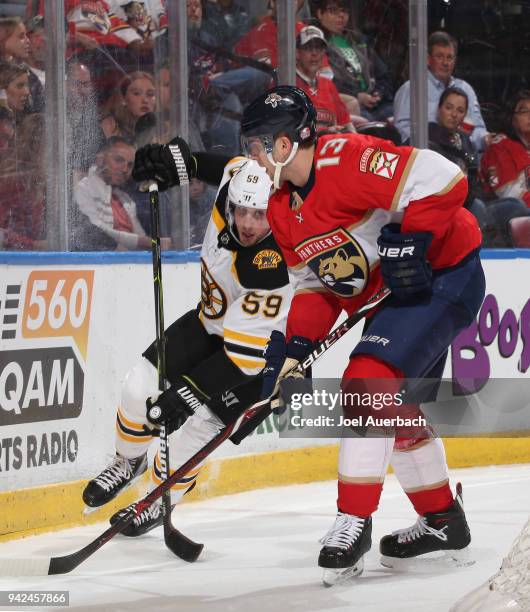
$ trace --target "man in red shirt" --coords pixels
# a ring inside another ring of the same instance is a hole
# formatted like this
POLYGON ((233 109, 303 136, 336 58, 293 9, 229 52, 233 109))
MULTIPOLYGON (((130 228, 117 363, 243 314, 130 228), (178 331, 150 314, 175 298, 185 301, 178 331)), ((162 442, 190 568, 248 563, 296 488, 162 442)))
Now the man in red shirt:
POLYGON ((355 131, 347 109, 340 97, 337 89, 332 80, 319 75, 319 71, 322 67, 327 47, 327 42, 321 30, 314 26, 304 26, 297 37, 297 52, 296 56, 297 76, 296 82, 297 86, 306 92, 311 99, 317 111, 317 130, 355 131))
POLYGON ((517 198, 524 201, 530 209, 530 90, 518 92, 512 104, 511 124, 506 133, 499 134, 493 139, 492 143, 486 150, 481 160, 481 176, 485 190, 501 198, 517 198))
MULTIPOLYGON (((366 323, 364 334, 351 353, 341 381, 344 412, 364 417, 363 408, 355 399, 374 389, 374 381, 386 390, 416 392, 415 379, 440 380, 452 339, 473 322, 485 294, 485 280, 479 257, 480 231, 473 215, 463 208, 468 183, 458 167, 433 151, 396 146, 389 141, 358 134, 334 134, 317 137, 315 108, 305 92, 293 86, 279 86, 258 97, 244 111, 241 127, 243 149, 266 169, 276 188, 270 197, 267 216, 274 236, 287 263, 295 291, 288 316, 287 333, 273 332, 265 354, 266 366, 263 371, 263 396, 274 396, 283 377, 312 350, 313 342, 326 336, 343 310, 348 314, 358 310, 385 285, 392 291, 366 323)), ((340 441, 337 513, 335 523, 323 539, 319 560, 327 585, 362 572, 364 555, 371 547, 372 514, 376 511, 389 462, 419 516, 414 525, 384 537, 379 544, 384 566, 395 567, 408 560, 432 555, 459 560, 471 540, 462 505, 460 484, 455 498, 451 492, 443 444, 426 423, 412 431, 395 426, 385 430, 370 427, 345 431, 357 437, 346 436, 340 441)), ((138 151, 133 175, 137 181, 156 177, 162 189, 178 183, 190 176, 204 177, 213 160, 203 165, 181 139, 138 151)), ((422 415, 409 395, 401 408, 396 401, 394 415, 422 415)))

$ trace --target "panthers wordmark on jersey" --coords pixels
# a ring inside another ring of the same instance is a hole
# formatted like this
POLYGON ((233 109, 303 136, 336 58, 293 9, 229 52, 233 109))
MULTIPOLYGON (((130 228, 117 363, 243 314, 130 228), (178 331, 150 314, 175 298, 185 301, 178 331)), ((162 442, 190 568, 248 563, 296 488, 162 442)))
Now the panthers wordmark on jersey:
POLYGON ((383 226, 391 222, 401 223, 402 232, 432 232, 433 238, 428 254, 428 260, 435 269, 452 266, 481 244, 481 235, 476 220, 470 212, 462 208, 467 192, 467 181, 457 166, 434 152, 406 146, 398 147, 389 141, 358 134, 320 136, 317 141, 311 173, 306 185, 298 188, 286 183, 270 197, 267 215, 274 235, 295 278, 295 293, 288 323, 288 335, 309 335, 313 340, 326 334, 342 309, 350 313, 361 307, 382 285, 377 248, 377 239, 383 226))
POLYGON ((200 319, 208 333, 223 336, 225 350, 230 359, 246 374, 257 374, 264 367, 263 351, 273 330, 285 331, 286 320, 293 294, 283 256, 271 234, 252 246, 244 247, 238 244, 228 230, 226 208, 229 180, 248 159, 240 157, 230 161, 226 166, 203 242, 201 253, 201 306, 200 319))

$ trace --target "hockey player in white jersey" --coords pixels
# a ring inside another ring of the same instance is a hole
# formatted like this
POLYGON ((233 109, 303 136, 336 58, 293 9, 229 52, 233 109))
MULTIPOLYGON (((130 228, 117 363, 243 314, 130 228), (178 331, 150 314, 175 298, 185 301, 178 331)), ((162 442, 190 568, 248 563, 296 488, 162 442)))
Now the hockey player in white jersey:
MULTIPOLYGON (((170 465, 177 468, 202 447, 235 417, 230 408, 219 401, 212 401, 226 390, 240 384, 260 372, 264 365, 263 352, 273 329, 284 330, 292 294, 283 257, 272 236, 266 217, 266 210, 272 182, 256 162, 240 157, 219 168, 223 173, 201 251, 201 300, 197 309, 187 312, 166 329, 166 372, 169 388, 161 394, 158 390, 156 347, 154 343, 144 352, 142 358, 127 374, 123 385, 116 423, 116 454, 111 464, 86 485, 82 497, 87 506, 95 508, 107 503, 138 479, 147 469, 147 450, 157 432, 157 424, 167 421, 170 433, 170 465), (202 405, 194 413, 189 404, 197 401, 202 405), (210 406, 221 406, 215 415, 210 406), (150 410, 157 405, 160 410, 150 410)), ((160 503, 155 503, 139 515, 122 533, 131 536, 140 535, 163 523, 160 503)), ((200 470, 199 465, 171 488, 172 506, 194 487, 200 470)), ((151 486, 157 486, 162 480, 159 454, 157 452, 151 471, 151 486)))

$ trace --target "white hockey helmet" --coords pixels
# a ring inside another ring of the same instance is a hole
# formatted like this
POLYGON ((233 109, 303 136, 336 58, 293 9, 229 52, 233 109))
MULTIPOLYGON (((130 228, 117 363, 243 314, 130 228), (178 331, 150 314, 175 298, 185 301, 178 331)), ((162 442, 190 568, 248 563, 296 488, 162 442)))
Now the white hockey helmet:
POLYGON ((272 186, 272 182, 265 170, 254 160, 247 160, 230 180, 226 204, 226 216, 231 234, 239 242, 237 233, 234 229, 234 207, 237 206, 258 210, 266 210, 272 186))

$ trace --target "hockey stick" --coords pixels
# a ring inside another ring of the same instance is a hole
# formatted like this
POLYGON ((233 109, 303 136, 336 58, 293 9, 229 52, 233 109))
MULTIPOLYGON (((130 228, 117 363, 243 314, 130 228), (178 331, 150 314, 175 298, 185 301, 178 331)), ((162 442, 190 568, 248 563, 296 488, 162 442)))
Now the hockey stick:
MULTIPOLYGON (((151 237, 155 309, 156 339, 158 386, 160 393, 166 389, 166 358, 165 353, 166 341, 164 321, 162 275, 160 239, 160 216, 158 190, 158 184, 152 180, 149 184, 149 196, 151 220, 151 237)), ((177 556, 191 563, 197 559, 203 548, 203 544, 192 541, 174 527, 171 522, 171 493, 169 489, 163 493, 162 504, 164 539, 166 546, 177 556)), ((162 479, 166 481, 170 473, 169 454, 169 442, 166 424, 162 422, 159 433, 159 451, 162 479)))
MULTIPOLYGON (((143 498, 129 507, 122 517, 90 543, 76 552, 62 556, 39 559, 31 558, 9 559, 0 559, 0 576, 20 576, 61 574, 70 572, 91 556, 95 552, 119 533, 144 510, 171 488, 174 484, 208 456, 225 440, 240 429, 259 412, 268 408, 272 398, 267 398, 252 405, 243 412, 235 422, 225 427, 209 442, 164 481, 143 498)), ((382 289, 376 294, 362 307, 329 333, 324 340, 320 341, 310 355, 300 364, 296 365, 293 369, 305 369, 313 364, 339 339, 362 319, 366 313, 380 304, 389 294, 388 289, 382 289)))

